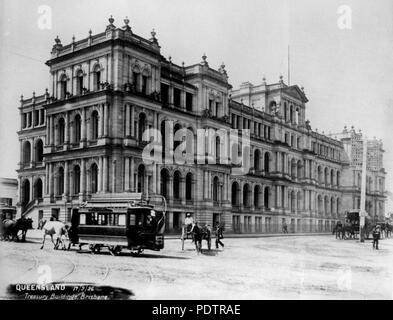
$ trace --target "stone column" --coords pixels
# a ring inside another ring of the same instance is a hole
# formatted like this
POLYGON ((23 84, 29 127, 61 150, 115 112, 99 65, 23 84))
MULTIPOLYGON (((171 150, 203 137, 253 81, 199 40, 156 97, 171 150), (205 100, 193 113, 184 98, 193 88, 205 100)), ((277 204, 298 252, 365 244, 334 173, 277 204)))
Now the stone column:
POLYGON ((50 121, 50 144, 53 146, 55 143, 55 133, 54 120, 53 116, 51 116, 49 117, 50 121))
POLYGON ((104 127, 104 123, 105 121, 104 117, 105 117, 104 113, 104 109, 103 104, 100 104, 99 107, 99 124, 98 133, 98 137, 101 138, 103 137, 104 127))
POLYGON ((74 174, 73 170, 70 170, 69 173, 69 178, 70 184, 69 182, 70 188, 70 193, 71 197, 75 194, 74 189, 75 191, 74 180, 74 174))
POLYGON ((86 123, 86 109, 84 108, 82 109, 81 126, 81 141, 86 141, 87 134, 86 123))
POLYGON ((127 104, 125 106, 125 134, 126 138, 131 136, 130 129, 131 128, 130 121, 130 106, 131 105, 127 104))
POLYGON ((108 136, 109 126, 109 105, 110 104, 106 103, 104 105, 104 131, 103 133, 106 138, 108 136))
POLYGON ((67 196, 69 193, 69 168, 68 161, 65 161, 64 172, 64 185, 65 183, 64 190, 64 194, 67 196))
POLYGON ((133 157, 131 158, 130 171, 130 175, 131 181, 130 179, 131 188, 131 192, 135 192, 135 180, 134 176, 135 172, 134 173, 135 169, 135 161, 133 157))
POLYGON ((103 157, 99 157, 99 162, 98 167, 99 165, 98 174, 98 188, 97 188, 100 193, 103 191, 102 183, 103 177, 103 157))
POLYGON ((135 108, 134 106, 130 106, 131 115, 130 126, 130 135, 131 137, 135 137, 135 108))
POLYGON ((67 144, 70 142, 70 135, 69 114, 70 113, 66 112, 65 123, 65 139, 64 143, 67 144))
POLYGON ((185 177, 181 177, 180 180, 180 192, 181 204, 184 205, 186 204, 186 194, 185 190, 186 192, 185 183, 185 177))
POLYGON ((103 187, 102 189, 104 193, 108 191, 108 158, 109 157, 105 156, 103 158, 103 187))
POLYGON ((85 159, 82 159, 81 161, 81 165, 80 182, 80 195, 84 195, 86 192, 86 168, 85 159))
POLYGON ((130 190, 130 170, 129 172, 130 166, 130 159, 127 157, 125 157, 124 160, 124 191, 127 192, 130 190))

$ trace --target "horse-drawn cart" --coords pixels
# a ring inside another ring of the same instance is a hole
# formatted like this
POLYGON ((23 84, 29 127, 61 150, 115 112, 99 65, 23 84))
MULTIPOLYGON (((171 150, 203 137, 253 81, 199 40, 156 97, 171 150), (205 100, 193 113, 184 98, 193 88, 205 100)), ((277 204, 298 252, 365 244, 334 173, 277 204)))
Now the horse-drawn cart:
POLYGON ((182 250, 184 250, 185 239, 186 240, 190 238, 195 244, 196 249, 198 253, 200 253, 202 249, 202 240, 206 240, 208 248, 208 250, 211 250, 211 228, 208 226, 199 227, 198 224, 193 224, 191 225, 183 225, 182 228, 181 240, 182 244, 182 250))

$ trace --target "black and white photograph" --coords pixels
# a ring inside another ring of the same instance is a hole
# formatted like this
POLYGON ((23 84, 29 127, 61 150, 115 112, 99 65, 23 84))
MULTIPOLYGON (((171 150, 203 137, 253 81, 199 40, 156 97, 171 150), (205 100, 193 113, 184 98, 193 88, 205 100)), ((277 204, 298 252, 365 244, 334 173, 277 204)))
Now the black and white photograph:
POLYGON ((105 301, 131 300, 168 301, 148 306, 148 314, 173 316, 242 315, 242 300, 393 300, 393 2, 389 0, 241 0, 97 0, 0 0, 0 300, 44 301, 105 301), (194 300, 194 305, 181 307, 169 302, 194 300))

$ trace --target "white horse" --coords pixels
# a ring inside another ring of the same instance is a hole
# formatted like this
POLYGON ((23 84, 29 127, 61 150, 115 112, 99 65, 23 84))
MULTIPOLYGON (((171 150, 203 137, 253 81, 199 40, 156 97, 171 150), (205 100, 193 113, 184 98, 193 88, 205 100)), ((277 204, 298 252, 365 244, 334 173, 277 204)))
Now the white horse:
POLYGON ((67 236, 68 230, 68 226, 63 223, 64 222, 56 221, 44 221, 41 226, 40 226, 43 231, 43 238, 42 245, 40 249, 43 249, 45 243, 46 235, 50 235, 52 243, 54 244, 54 249, 58 249, 59 245, 61 244, 63 245, 63 249, 65 249, 65 244, 62 239, 63 235, 67 236), (57 236, 56 237, 56 243, 54 242, 53 235, 57 236))

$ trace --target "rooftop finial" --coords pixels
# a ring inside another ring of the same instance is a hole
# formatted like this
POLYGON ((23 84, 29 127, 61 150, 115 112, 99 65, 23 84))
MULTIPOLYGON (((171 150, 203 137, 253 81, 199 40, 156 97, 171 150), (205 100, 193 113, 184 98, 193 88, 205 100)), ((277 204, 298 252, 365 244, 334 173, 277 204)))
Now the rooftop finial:
POLYGON ((72 41, 74 44, 75 40, 75 35, 73 35, 72 37, 72 41))
POLYGON ((131 29, 129 25, 130 19, 129 21, 128 16, 126 16, 126 18, 124 20, 125 26, 122 28, 127 31, 131 31, 131 29))
POLYGON ((58 44, 62 43, 61 42, 61 39, 60 41, 58 34, 55 39, 55 43, 58 44))
POLYGON ((206 61, 207 57, 205 52, 202 57, 203 61, 206 61))
POLYGON ((172 60, 170 59, 172 59, 170 55, 168 58, 168 59, 171 64, 172 62, 172 60))
POLYGON ((262 81, 262 82, 265 86, 266 82, 266 78, 267 77, 263 76, 262 81))
POLYGON ((153 28, 151 32, 151 36, 152 36, 150 40, 152 42, 158 45, 158 42, 156 36, 156 32, 154 28, 153 28))
POLYGON ((92 35, 92 31, 93 30, 89 29, 89 37, 93 36, 92 35))
POLYGON ((32 96, 33 94, 33 99, 35 96, 35 92, 34 90, 32 96))
POLYGON ((283 81, 283 76, 281 73, 279 77, 281 84, 283 81))
POLYGON ((111 15, 109 19, 108 20, 111 25, 113 25, 114 20, 115 21, 112 15, 111 15))

